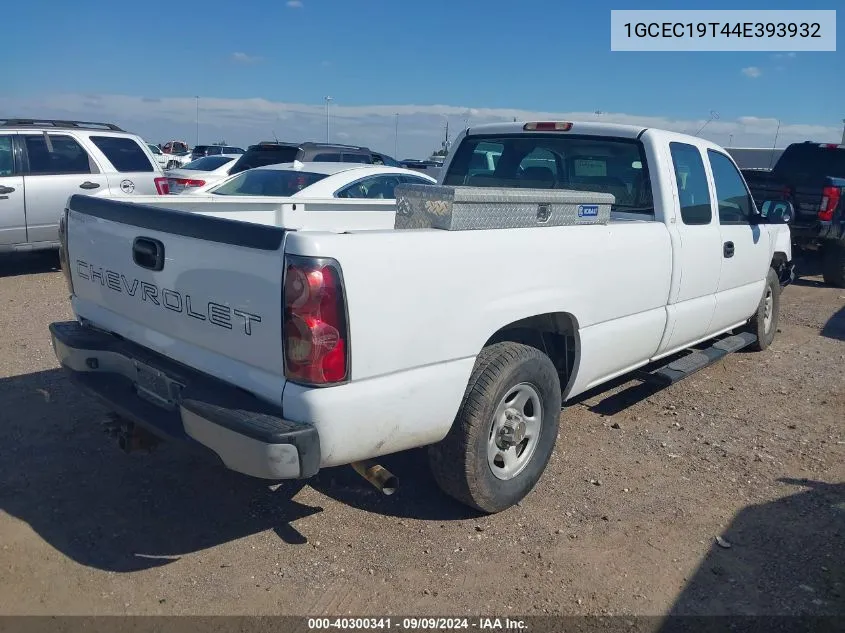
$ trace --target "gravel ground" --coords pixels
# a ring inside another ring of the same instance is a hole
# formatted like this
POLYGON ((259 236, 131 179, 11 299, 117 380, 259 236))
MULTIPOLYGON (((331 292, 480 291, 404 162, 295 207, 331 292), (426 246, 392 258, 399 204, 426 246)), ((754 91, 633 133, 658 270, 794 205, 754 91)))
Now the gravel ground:
POLYGON ((151 454, 124 455, 100 429, 107 412, 74 389, 58 370, 46 333, 49 322, 70 318, 64 283, 52 255, 0 260, 0 459, 0 613, 9 614, 540 614, 845 614, 845 291, 821 286, 816 277, 804 278, 783 292, 780 333, 767 353, 738 353, 657 394, 624 383, 583 397, 565 409, 556 452, 537 489, 520 505, 493 517, 479 516, 437 492, 421 450, 388 457, 383 461, 400 479, 400 489, 392 498, 379 496, 349 468, 328 469, 309 482, 272 486, 225 471, 185 445, 163 445, 151 454))

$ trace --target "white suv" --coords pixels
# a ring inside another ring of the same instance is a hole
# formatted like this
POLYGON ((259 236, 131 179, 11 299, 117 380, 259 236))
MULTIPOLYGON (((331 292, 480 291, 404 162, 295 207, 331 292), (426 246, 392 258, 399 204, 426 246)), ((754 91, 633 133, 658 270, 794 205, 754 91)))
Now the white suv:
POLYGON ((77 121, 18 119, 0 119, 0 252, 50 249, 58 247, 58 222, 70 195, 79 194, 108 197, 117 196, 167 194, 167 180, 151 151, 140 137, 126 132, 114 124, 77 121))

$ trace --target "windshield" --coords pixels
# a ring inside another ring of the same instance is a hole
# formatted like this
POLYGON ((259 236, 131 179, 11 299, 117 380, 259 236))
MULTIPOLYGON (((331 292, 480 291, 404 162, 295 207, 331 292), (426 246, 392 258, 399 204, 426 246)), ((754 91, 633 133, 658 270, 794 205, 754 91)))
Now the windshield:
POLYGON ((232 157, 218 156, 205 156, 190 162, 179 169, 187 170, 211 171, 220 167, 234 160, 232 157))
POLYGON ((845 148, 831 147, 823 147, 813 143, 799 143, 787 147, 773 169, 774 175, 799 173, 840 178, 845 178, 845 148))
POLYGON ((268 146, 257 146, 249 148, 237 161, 234 166, 231 173, 239 173, 248 169, 275 164, 293 162, 296 158, 299 151, 298 147, 292 146, 280 146, 270 145, 268 146))
POLYGON ((654 213, 647 163, 641 143, 635 140, 558 134, 518 134, 503 136, 469 136, 460 144, 443 183, 452 186, 504 187, 575 190, 610 193, 616 197, 615 211, 654 213))
POLYGON ((151 144, 147 144, 152 153, 158 155, 162 154, 161 149, 156 146, 151 144))
POLYGON ((253 169, 242 173, 213 189, 211 193, 218 195, 259 196, 275 196, 284 197, 291 196, 301 191, 305 188, 327 177, 325 174, 276 169, 253 169))

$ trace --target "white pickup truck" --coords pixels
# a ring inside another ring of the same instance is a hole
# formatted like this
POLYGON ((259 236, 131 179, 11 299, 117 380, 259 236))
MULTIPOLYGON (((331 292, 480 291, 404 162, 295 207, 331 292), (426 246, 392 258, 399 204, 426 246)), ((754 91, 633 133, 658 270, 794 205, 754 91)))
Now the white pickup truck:
POLYGON ((447 494, 484 512, 498 512, 520 501, 539 481, 558 438, 561 404, 587 390, 636 369, 640 378, 669 384, 740 348, 766 349, 777 332, 780 289, 791 278, 790 203, 754 202, 734 162, 723 149, 702 139, 655 129, 597 123, 532 122, 478 126, 461 134, 436 186, 406 186, 410 201, 422 188, 473 194, 491 186, 504 196, 583 196, 600 202, 580 205, 559 226, 548 204, 538 204, 534 223, 515 229, 508 205, 479 206, 464 228, 404 228, 391 208, 389 224, 354 210, 319 223, 277 212, 256 223, 214 217, 214 209, 172 210, 166 196, 155 206, 74 195, 62 221, 62 260, 77 321, 51 324, 54 351, 64 369, 126 421, 124 444, 135 446, 152 436, 188 439, 209 448, 231 469, 265 479, 307 478, 330 466, 366 464, 381 455, 427 445, 435 479, 447 494), (500 154, 494 164, 479 170, 476 154, 500 154), (610 218, 596 217, 605 205, 610 218))

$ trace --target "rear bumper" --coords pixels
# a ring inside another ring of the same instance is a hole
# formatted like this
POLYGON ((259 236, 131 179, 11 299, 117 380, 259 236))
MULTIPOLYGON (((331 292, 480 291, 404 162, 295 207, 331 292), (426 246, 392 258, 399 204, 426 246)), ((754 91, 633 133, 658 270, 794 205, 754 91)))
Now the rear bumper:
POLYGON ((179 364, 128 341, 74 322, 51 323, 50 330, 54 351, 62 367, 75 381, 121 416, 144 427, 159 437, 195 441, 213 451, 229 469, 263 479, 289 479, 311 477, 319 471, 321 456, 319 435, 315 426, 286 420, 281 417, 281 409, 222 381, 179 364))
POLYGON ((838 217, 834 217, 833 221, 816 221, 809 223, 800 222, 790 224, 790 232, 795 242, 800 244, 802 243, 829 240, 845 240, 845 214, 842 214, 838 217))

